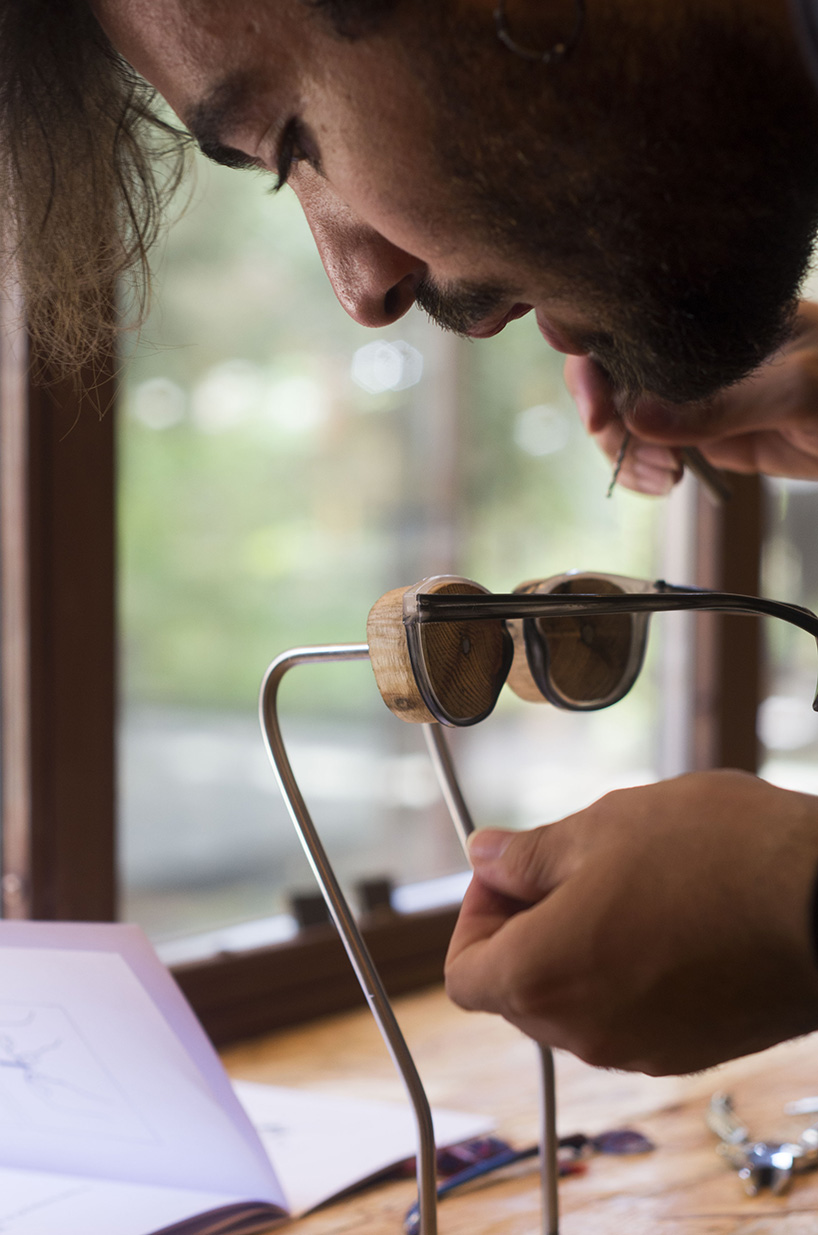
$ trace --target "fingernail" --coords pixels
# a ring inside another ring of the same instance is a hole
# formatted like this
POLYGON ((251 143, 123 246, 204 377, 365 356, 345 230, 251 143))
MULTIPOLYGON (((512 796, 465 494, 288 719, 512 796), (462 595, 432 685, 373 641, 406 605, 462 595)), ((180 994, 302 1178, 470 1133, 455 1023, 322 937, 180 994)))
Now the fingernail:
POLYGON ((487 862, 500 858, 515 834, 495 829, 484 829, 472 833, 468 840, 468 852, 472 863, 487 862))
POLYGON ((638 443, 631 452, 632 461, 653 469, 664 470, 675 473, 679 470, 679 460, 674 451, 669 448, 654 444, 638 443))
POLYGON ((666 471, 659 471, 649 468, 645 468, 637 465, 630 469, 629 480, 633 487, 643 494, 650 496, 667 496, 674 486, 674 477, 666 471))
POLYGON ((593 413, 593 404, 586 391, 581 385, 576 385, 571 392, 574 399, 576 408, 580 419, 587 431, 593 413))
POLYGON ((650 495, 663 496, 669 493, 680 478, 682 469, 676 456, 671 450, 662 447, 640 444, 634 451, 629 464, 629 471, 635 487, 640 491, 650 495))

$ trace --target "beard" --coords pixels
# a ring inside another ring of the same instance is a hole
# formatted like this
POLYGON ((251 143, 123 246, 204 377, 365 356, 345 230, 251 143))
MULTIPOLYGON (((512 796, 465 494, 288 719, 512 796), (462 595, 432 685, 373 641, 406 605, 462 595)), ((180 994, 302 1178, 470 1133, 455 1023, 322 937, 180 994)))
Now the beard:
MULTIPOLYGON (((570 62, 549 66, 527 63, 487 38, 485 30, 461 16, 438 47, 457 46, 457 56, 438 53, 426 85, 439 106, 435 145, 457 217, 482 247, 520 268, 522 285, 547 287, 548 295, 578 307, 589 328, 577 341, 607 371, 623 407, 649 395, 674 403, 704 400, 748 375, 789 336, 818 221, 818 99, 790 41, 785 16, 769 27, 738 14, 734 23, 703 0, 664 37, 608 13, 589 13, 581 42, 570 62)), ((442 288, 426 280, 417 301, 444 328, 463 331, 501 303, 501 288, 474 283, 442 288)))

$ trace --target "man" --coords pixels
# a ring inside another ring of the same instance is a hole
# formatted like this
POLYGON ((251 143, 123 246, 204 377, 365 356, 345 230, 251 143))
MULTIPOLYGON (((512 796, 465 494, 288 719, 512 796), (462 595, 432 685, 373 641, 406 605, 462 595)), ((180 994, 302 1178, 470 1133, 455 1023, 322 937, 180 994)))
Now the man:
MULTIPOLYGON (((805 0, 799 26, 782 0, 592 0, 485 0, 91 0, 91 7, 7 0, 0 45, 15 67, 0 95, 6 173, 17 204, 13 237, 39 336, 54 352, 62 339, 93 339, 106 284, 92 276, 101 259, 106 276, 144 255, 143 235, 154 225, 158 192, 139 144, 152 124, 149 103, 105 40, 163 95, 208 155, 225 164, 270 172, 297 193, 339 300, 364 325, 387 325, 417 301, 443 325, 479 339, 532 310, 546 342, 568 354, 567 378, 588 429, 611 456, 631 431, 622 479, 637 489, 664 493, 680 475, 676 446, 695 442, 720 466, 818 478, 818 315, 795 304, 818 222, 818 99, 802 55, 811 7, 805 0), (100 241, 105 214, 123 219, 123 248, 100 241), (56 262, 69 286, 47 284, 56 262), (72 121, 72 142, 54 139, 72 121)), ((611 795, 570 819, 528 834, 482 833, 473 844, 474 877, 450 950, 447 982, 457 1002, 500 1012, 535 1037, 600 1064, 663 1072, 699 1068, 818 1027, 818 976, 811 917, 818 858, 818 799, 778 790, 743 774, 717 771, 611 795)))

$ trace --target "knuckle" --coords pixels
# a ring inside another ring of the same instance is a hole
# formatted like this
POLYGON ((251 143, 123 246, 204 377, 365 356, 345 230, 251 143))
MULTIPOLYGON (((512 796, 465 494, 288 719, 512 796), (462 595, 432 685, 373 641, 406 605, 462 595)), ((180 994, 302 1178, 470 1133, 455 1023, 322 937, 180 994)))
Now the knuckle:
POLYGON ((800 356, 800 363, 790 365, 782 391, 782 399, 787 405, 792 415, 801 412, 807 413, 809 417, 806 427, 811 423, 818 406, 818 351, 813 347, 800 356))
POLYGON ((610 1069, 622 1067, 621 1053, 617 1051, 615 1040, 612 1034, 601 1031, 595 1028, 587 1028, 574 1039, 571 1051, 582 1061, 593 1067, 601 1069, 610 1069))
POLYGON ((498 998, 502 1005, 504 1015, 509 1019, 518 1021, 549 1020, 559 1019, 559 1009, 566 1007, 565 991, 559 989, 559 983, 555 983, 542 967, 538 966, 535 972, 518 970, 512 962, 499 984, 498 998))
POLYGON ((608 792, 594 802, 586 809, 585 817, 589 825, 593 828, 607 825, 623 816, 627 818, 633 814, 634 798, 634 789, 616 789, 608 792))
POLYGON ((447 995, 452 1002, 463 1008, 470 1008, 471 1006, 461 982, 455 966, 447 961, 444 970, 444 984, 447 995))
POLYGON ((548 839, 548 825, 524 831, 517 834, 509 845, 503 857, 505 868, 514 879, 536 880, 547 863, 548 839))
POLYGON ((532 992, 525 988, 507 987, 503 992, 501 998, 504 1016, 513 1022, 530 1020, 534 1016, 539 1014, 542 1000, 541 996, 536 1000, 532 999, 532 992))
POLYGON ((506 1019, 539 1037, 547 1030, 549 1041, 566 1049, 587 1064, 599 1068, 613 1068, 622 1066, 621 1052, 617 1048, 617 1036, 609 1026, 588 1023, 581 1010, 588 1006, 570 999, 566 1004, 559 996, 545 999, 542 987, 525 984, 510 988, 503 992, 500 1011, 506 1019))
POLYGON ((477 985, 472 981, 468 981, 463 972, 463 967, 454 960, 447 959, 444 968, 444 985, 447 996, 455 1005, 466 1011, 486 1011, 490 1010, 489 1002, 482 986, 477 985))

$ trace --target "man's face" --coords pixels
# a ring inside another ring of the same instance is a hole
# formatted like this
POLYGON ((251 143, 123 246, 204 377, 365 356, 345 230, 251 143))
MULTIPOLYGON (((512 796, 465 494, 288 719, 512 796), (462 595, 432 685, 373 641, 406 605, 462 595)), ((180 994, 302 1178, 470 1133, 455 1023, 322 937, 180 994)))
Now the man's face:
MULTIPOLYGON (((747 373, 781 340, 807 259, 818 208, 818 130, 813 99, 782 13, 761 20, 771 4, 747 2, 733 25, 731 0, 668 6, 621 3, 592 6, 578 48, 569 62, 548 66, 518 59, 495 39, 490 2, 470 0, 453 16, 444 1, 398 4, 396 14, 354 39, 340 38, 328 15, 304 0, 95 0, 91 4, 116 48, 158 89, 212 157, 289 175, 340 303, 357 321, 377 327, 397 319, 416 301, 444 326, 483 338, 532 309, 545 339, 560 350, 595 356, 627 400, 647 391, 677 401, 700 398, 747 373)), ((570 0, 544 7, 520 0, 525 42, 548 47, 573 21, 570 0)))

